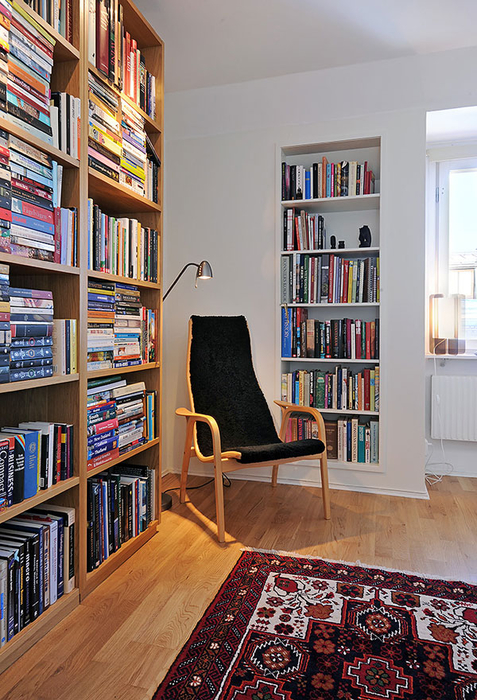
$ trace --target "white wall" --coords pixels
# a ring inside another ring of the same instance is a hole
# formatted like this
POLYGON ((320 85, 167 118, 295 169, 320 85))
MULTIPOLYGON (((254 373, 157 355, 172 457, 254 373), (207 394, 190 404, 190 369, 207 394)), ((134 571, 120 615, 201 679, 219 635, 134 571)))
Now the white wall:
MULTIPOLYGON (((477 87, 471 67, 477 60, 477 48, 310 73, 166 95, 165 204, 165 287, 169 284, 186 261, 208 259, 214 268, 214 279, 193 289, 193 273, 190 269, 166 301, 164 319, 163 469, 180 470, 185 426, 174 415, 175 407, 187 404, 185 365, 187 321, 191 314, 245 314, 251 329, 256 370, 266 397, 273 399, 279 394, 279 378, 276 292, 278 268, 276 242, 276 146, 368 136, 382 136, 381 210, 382 274, 382 365, 384 372, 382 388, 382 413, 390 428, 380 453, 386 469, 381 473, 332 469, 329 480, 336 487, 424 496, 425 375, 424 352, 424 214, 426 110, 477 104, 477 87)), ((304 483, 317 483, 317 469, 304 467, 282 468, 280 476, 304 483)), ((254 470, 258 478, 264 478, 264 471, 254 470)))

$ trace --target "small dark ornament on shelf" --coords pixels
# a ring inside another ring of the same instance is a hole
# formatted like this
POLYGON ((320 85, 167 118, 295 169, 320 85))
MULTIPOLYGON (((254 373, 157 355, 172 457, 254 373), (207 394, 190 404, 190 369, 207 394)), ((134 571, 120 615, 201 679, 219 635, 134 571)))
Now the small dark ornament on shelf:
POLYGON ((360 248, 369 247, 371 246, 371 232, 368 226, 366 225, 359 228, 359 238, 360 248))
POLYGON ((331 236, 330 239, 330 248, 332 249, 336 249, 336 238, 335 236, 331 236))
POLYGON ((338 248, 341 249, 345 249, 345 241, 339 241, 338 244, 338 248))

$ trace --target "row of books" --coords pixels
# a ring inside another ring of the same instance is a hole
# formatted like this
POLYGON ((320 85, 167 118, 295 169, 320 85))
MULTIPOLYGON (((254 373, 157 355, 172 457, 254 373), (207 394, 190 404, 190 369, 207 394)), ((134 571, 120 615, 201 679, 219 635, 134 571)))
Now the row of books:
POLYGON ((138 365, 157 361, 157 311, 142 306, 139 289, 133 285, 97 281, 90 278, 88 282, 88 330, 87 351, 88 369, 97 370, 138 365))
POLYGON ((0 129, 0 251, 31 258, 72 266, 77 265, 77 212, 75 208, 60 208, 63 168, 48 156, 29 144, 0 129))
POLYGON ((319 409, 334 409, 340 411, 352 410, 363 411, 379 411, 379 405, 380 375, 378 366, 357 371, 352 370, 346 367, 336 366, 334 370, 325 372, 318 370, 298 370, 282 374, 281 380, 282 392, 282 400, 304 406, 309 406, 319 409))
POLYGON ((156 435, 155 422, 155 412, 156 392, 146 392, 145 382, 129 384, 119 376, 89 380, 87 392, 88 468, 90 470, 107 463, 153 439, 156 435))
POLYGON ((158 282, 158 266, 159 240, 157 230, 144 226, 136 219, 130 219, 126 217, 116 217, 105 214, 90 198, 88 204, 88 269, 156 283, 158 282))
POLYGON ((156 114, 156 96, 155 78, 146 68, 145 56, 138 48, 137 40, 125 30, 123 18, 123 6, 116 0, 90 0, 88 18, 88 61, 93 65, 120 90, 132 100, 145 112, 155 120, 156 114))
POLYGON ((44 352, 45 356, 52 357, 53 371, 54 375, 67 375, 77 373, 77 323, 76 319, 54 319, 53 323, 52 348, 30 348, 29 350, 33 355, 37 351, 39 357, 44 356, 40 353, 44 352))
POLYGON ((349 259, 333 254, 315 254, 294 253, 281 256, 281 303, 285 304, 294 303, 331 303, 380 303, 380 264, 379 257, 370 257, 354 259, 349 259))
POLYGON ((307 212, 293 208, 286 208, 283 214, 283 250, 288 251, 319 250, 327 248, 327 234, 325 226, 325 218, 321 215, 307 212))
POLYGON ((351 359, 374 360, 379 359, 379 348, 380 326, 379 319, 368 321, 347 318, 327 320, 308 319, 308 308, 287 308, 282 308, 282 345, 281 350, 283 358, 304 357, 322 359, 351 359))
POLYGON ((331 421, 325 420, 327 452, 328 458, 337 460, 341 462, 375 464, 379 463, 379 420, 371 420, 364 422, 355 416, 331 421))
POLYGON ((69 478, 73 475, 73 426, 65 423, 52 423, 41 421, 26 421, 15 427, 3 427, 0 432, 0 510, 21 502, 36 495, 39 490, 47 489, 53 485, 69 478))
POLYGON ((119 99, 117 93, 89 71, 89 125, 88 158, 89 166, 117 182, 130 188, 135 192, 158 203, 159 181, 158 172, 161 162, 145 130, 145 119, 123 98, 119 99), (152 170, 148 163, 153 162, 152 170))
POLYGON ((55 41, 28 13, 15 2, 4 0, 0 5, 0 14, 3 38, 0 54, 0 109, 9 114, 8 120, 37 137, 52 144, 52 130, 50 120, 50 83, 53 64, 53 52, 55 41))
POLYGON ((155 518, 155 471, 146 467, 125 464, 116 466, 110 471, 87 480, 88 500, 87 504, 88 520, 87 543, 87 570, 91 572, 130 539, 145 531, 149 525, 155 518))
MULTIPOLYGON (((71 43, 73 43, 73 23, 72 19, 73 13, 73 9, 71 0, 36 0, 25 0, 27 5, 40 15, 42 18, 71 43)), ((15 2, 12 4, 15 6, 15 2)))
POLYGON ((344 160, 336 163, 329 162, 324 155, 320 162, 313 163, 309 168, 303 165, 292 165, 282 162, 282 201, 297 200, 304 200, 362 195, 375 193, 375 175, 369 166, 368 161, 361 163, 354 161, 349 162, 344 160))
POLYGON ((52 142, 55 147, 73 157, 79 159, 80 155, 81 117, 81 102, 79 97, 75 97, 67 93, 52 92, 50 102, 50 116, 52 131, 52 142))
POLYGON ((71 593, 75 586, 75 562, 74 553, 75 531, 75 509, 70 507, 46 503, 38 506, 0 525, 0 646, 4 645, 47 610, 65 594, 71 593))

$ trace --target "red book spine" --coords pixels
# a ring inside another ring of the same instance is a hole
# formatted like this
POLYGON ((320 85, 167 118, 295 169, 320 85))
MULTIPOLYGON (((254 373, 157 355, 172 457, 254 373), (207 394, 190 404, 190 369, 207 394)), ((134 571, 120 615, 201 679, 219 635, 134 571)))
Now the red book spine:
POLYGON ((8 210, 0 207, 0 219, 11 222, 12 220, 12 215, 11 210, 8 210))
POLYGON ((330 254, 329 263, 329 274, 328 297, 328 303, 333 303, 334 280, 334 262, 335 256, 330 254))
POLYGON ((371 324, 370 322, 366 322, 366 358, 364 359, 371 359, 371 349, 370 345, 371 333, 371 324))
POLYGON ((362 184, 363 182, 362 189, 362 193, 365 194, 369 194, 369 192, 367 188, 367 181, 368 163, 369 162, 365 161, 364 166, 364 171, 362 174, 362 184))
POLYGON ((349 266, 349 261, 345 259, 344 264, 343 285, 341 297, 341 303, 348 303, 348 288, 349 266))
POLYGON ((53 212, 23 200, 21 207, 22 210, 21 215, 23 216, 27 216, 46 223, 53 224, 54 222, 53 212))
POLYGON ((130 34, 126 32, 125 48, 126 54, 126 68, 125 85, 124 92, 128 95, 130 94, 131 78, 131 39, 130 34))
POLYGON ((4 322, 9 321, 10 321, 10 313, 8 312, 0 312, 0 321, 4 322))
POLYGON ((56 483, 60 483, 61 473, 61 452, 62 432, 63 428, 60 426, 58 426, 57 433, 57 439, 56 462, 56 483))
POLYGON ((97 43, 96 52, 97 68, 107 76, 109 75, 109 15, 107 6, 105 0, 97 0, 97 43))
POLYGON ((119 457, 119 448, 116 448, 108 452, 106 452, 91 460, 87 461, 87 469, 90 470, 103 465, 119 457))

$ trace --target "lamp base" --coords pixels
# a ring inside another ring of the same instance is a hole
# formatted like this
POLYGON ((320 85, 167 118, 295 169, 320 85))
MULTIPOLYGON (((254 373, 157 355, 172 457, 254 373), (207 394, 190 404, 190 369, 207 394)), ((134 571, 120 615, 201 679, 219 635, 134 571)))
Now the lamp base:
POLYGON ((167 493, 163 493, 161 499, 161 512, 171 509, 172 505, 172 499, 171 495, 167 493))

